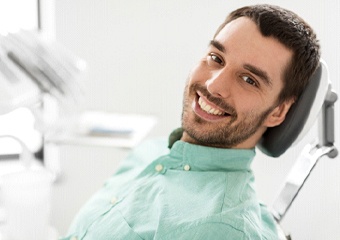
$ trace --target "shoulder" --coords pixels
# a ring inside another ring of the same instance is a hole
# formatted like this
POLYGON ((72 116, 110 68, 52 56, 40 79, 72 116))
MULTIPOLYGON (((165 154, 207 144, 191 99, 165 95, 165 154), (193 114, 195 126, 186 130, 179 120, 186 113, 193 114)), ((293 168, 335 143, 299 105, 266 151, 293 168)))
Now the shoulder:
POLYGON ((152 160, 162 155, 169 153, 169 150, 167 146, 167 140, 163 138, 157 138, 155 139, 149 139, 144 141, 133 149, 130 154, 129 157, 134 157, 151 159, 152 160))
POLYGON ((120 166, 116 174, 120 174, 128 171, 132 169, 135 169, 146 166, 156 159, 161 156, 169 153, 169 150, 167 146, 167 140, 162 138, 157 138, 159 139, 152 139, 146 140, 141 143, 132 149, 132 150, 124 160, 122 161, 120 166))

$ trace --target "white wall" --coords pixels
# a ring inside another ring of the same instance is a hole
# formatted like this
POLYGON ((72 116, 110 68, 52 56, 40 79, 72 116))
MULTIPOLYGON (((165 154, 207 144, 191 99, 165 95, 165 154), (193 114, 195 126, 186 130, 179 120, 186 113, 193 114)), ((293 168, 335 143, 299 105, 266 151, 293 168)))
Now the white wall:
MULTIPOLYGON (((183 88, 190 68, 202 55, 215 30, 229 12, 237 7, 253 3, 253 1, 191 0, 100 0, 56 0, 55 4, 56 18, 56 39, 88 62, 87 76, 84 82, 84 90, 86 94, 86 108, 116 112, 152 114, 159 118, 159 123, 150 136, 166 136, 174 128, 180 126, 180 120, 183 88)), ((340 158, 334 159, 325 158, 321 160, 290 210, 283 223, 284 227, 291 232, 293 239, 326 239, 331 240, 340 239, 340 173, 340 158)), ((321 1, 299 0, 301 1, 268 0, 267 3, 277 4, 295 11, 312 25, 319 36, 322 47, 322 56, 328 63, 334 88, 340 93, 339 79, 340 73, 340 4, 338 0, 321 1)), ((298 155, 302 146, 317 135, 312 131, 303 142, 279 159, 271 159, 259 153, 253 167, 256 175, 259 194, 267 204, 271 204, 288 170, 298 155)), ((340 103, 336 103, 336 123, 339 122, 340 103)), ((336 140, 340 140, 339 129, 337 125, 336 140)), ((99 171, 94 177, 103 177, 99 171)))

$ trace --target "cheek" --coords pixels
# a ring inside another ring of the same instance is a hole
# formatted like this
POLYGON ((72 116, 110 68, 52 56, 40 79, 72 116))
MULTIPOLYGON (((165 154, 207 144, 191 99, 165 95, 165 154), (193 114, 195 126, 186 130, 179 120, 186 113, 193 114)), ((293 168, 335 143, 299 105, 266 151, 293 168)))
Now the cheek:
POLYGON ((238 116, 242 116, 244 117, 255 114, 262 111, 262 110, 266 108, 267 105, 266 105, 265 101, 260 100, 256 98, 252 98, 248 95, 241 95, 239 94, 237 98, 234 101, 234 105, 236 110, 238 114, 238 116))

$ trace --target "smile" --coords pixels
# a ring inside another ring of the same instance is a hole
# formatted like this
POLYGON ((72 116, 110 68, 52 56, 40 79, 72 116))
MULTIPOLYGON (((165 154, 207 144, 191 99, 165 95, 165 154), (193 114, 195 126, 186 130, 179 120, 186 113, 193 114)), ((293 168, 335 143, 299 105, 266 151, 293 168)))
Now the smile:
POLYGON ((213 106, 209 105, 209 103, 208 103, 201 98, 203 97, 199 97, 198 102, 198 103, 202 110, 209 114, 221 116, 224 115, 225 112, 220 111, 222 110, 217 109, 213 106))
POLYGON ((210 101, 199 91, 197 91, 195 100, 193 101, 192 108, 196 115, 202 119, 203 119, 207 121, 219 121, 226 118, 227 117, 231 117, 230 113, 223 110, 215 104, 210 101))

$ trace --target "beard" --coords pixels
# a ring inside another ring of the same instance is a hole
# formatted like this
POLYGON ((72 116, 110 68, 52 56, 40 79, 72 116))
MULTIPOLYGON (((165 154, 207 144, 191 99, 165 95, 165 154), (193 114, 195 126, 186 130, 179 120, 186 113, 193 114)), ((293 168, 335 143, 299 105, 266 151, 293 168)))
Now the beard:
POLYGON ((242 143, 256 133, 268 115, 275 107, 273 106, 261 112, 250 111, 242 116, 242 119, 234 108, 222 99, 212 96, 206 88, 196 83, 191 85, 187 84, 184 94, 182 117, 182 128, 197 144, 206 146, 230 148, 242 143), (223 109, 228 113, 224 118, 217 122, 210 122, 203 119, 196 115, 191 107, 193 99, 195 99, 197 90, 199 91, 211 102, 223 109))

